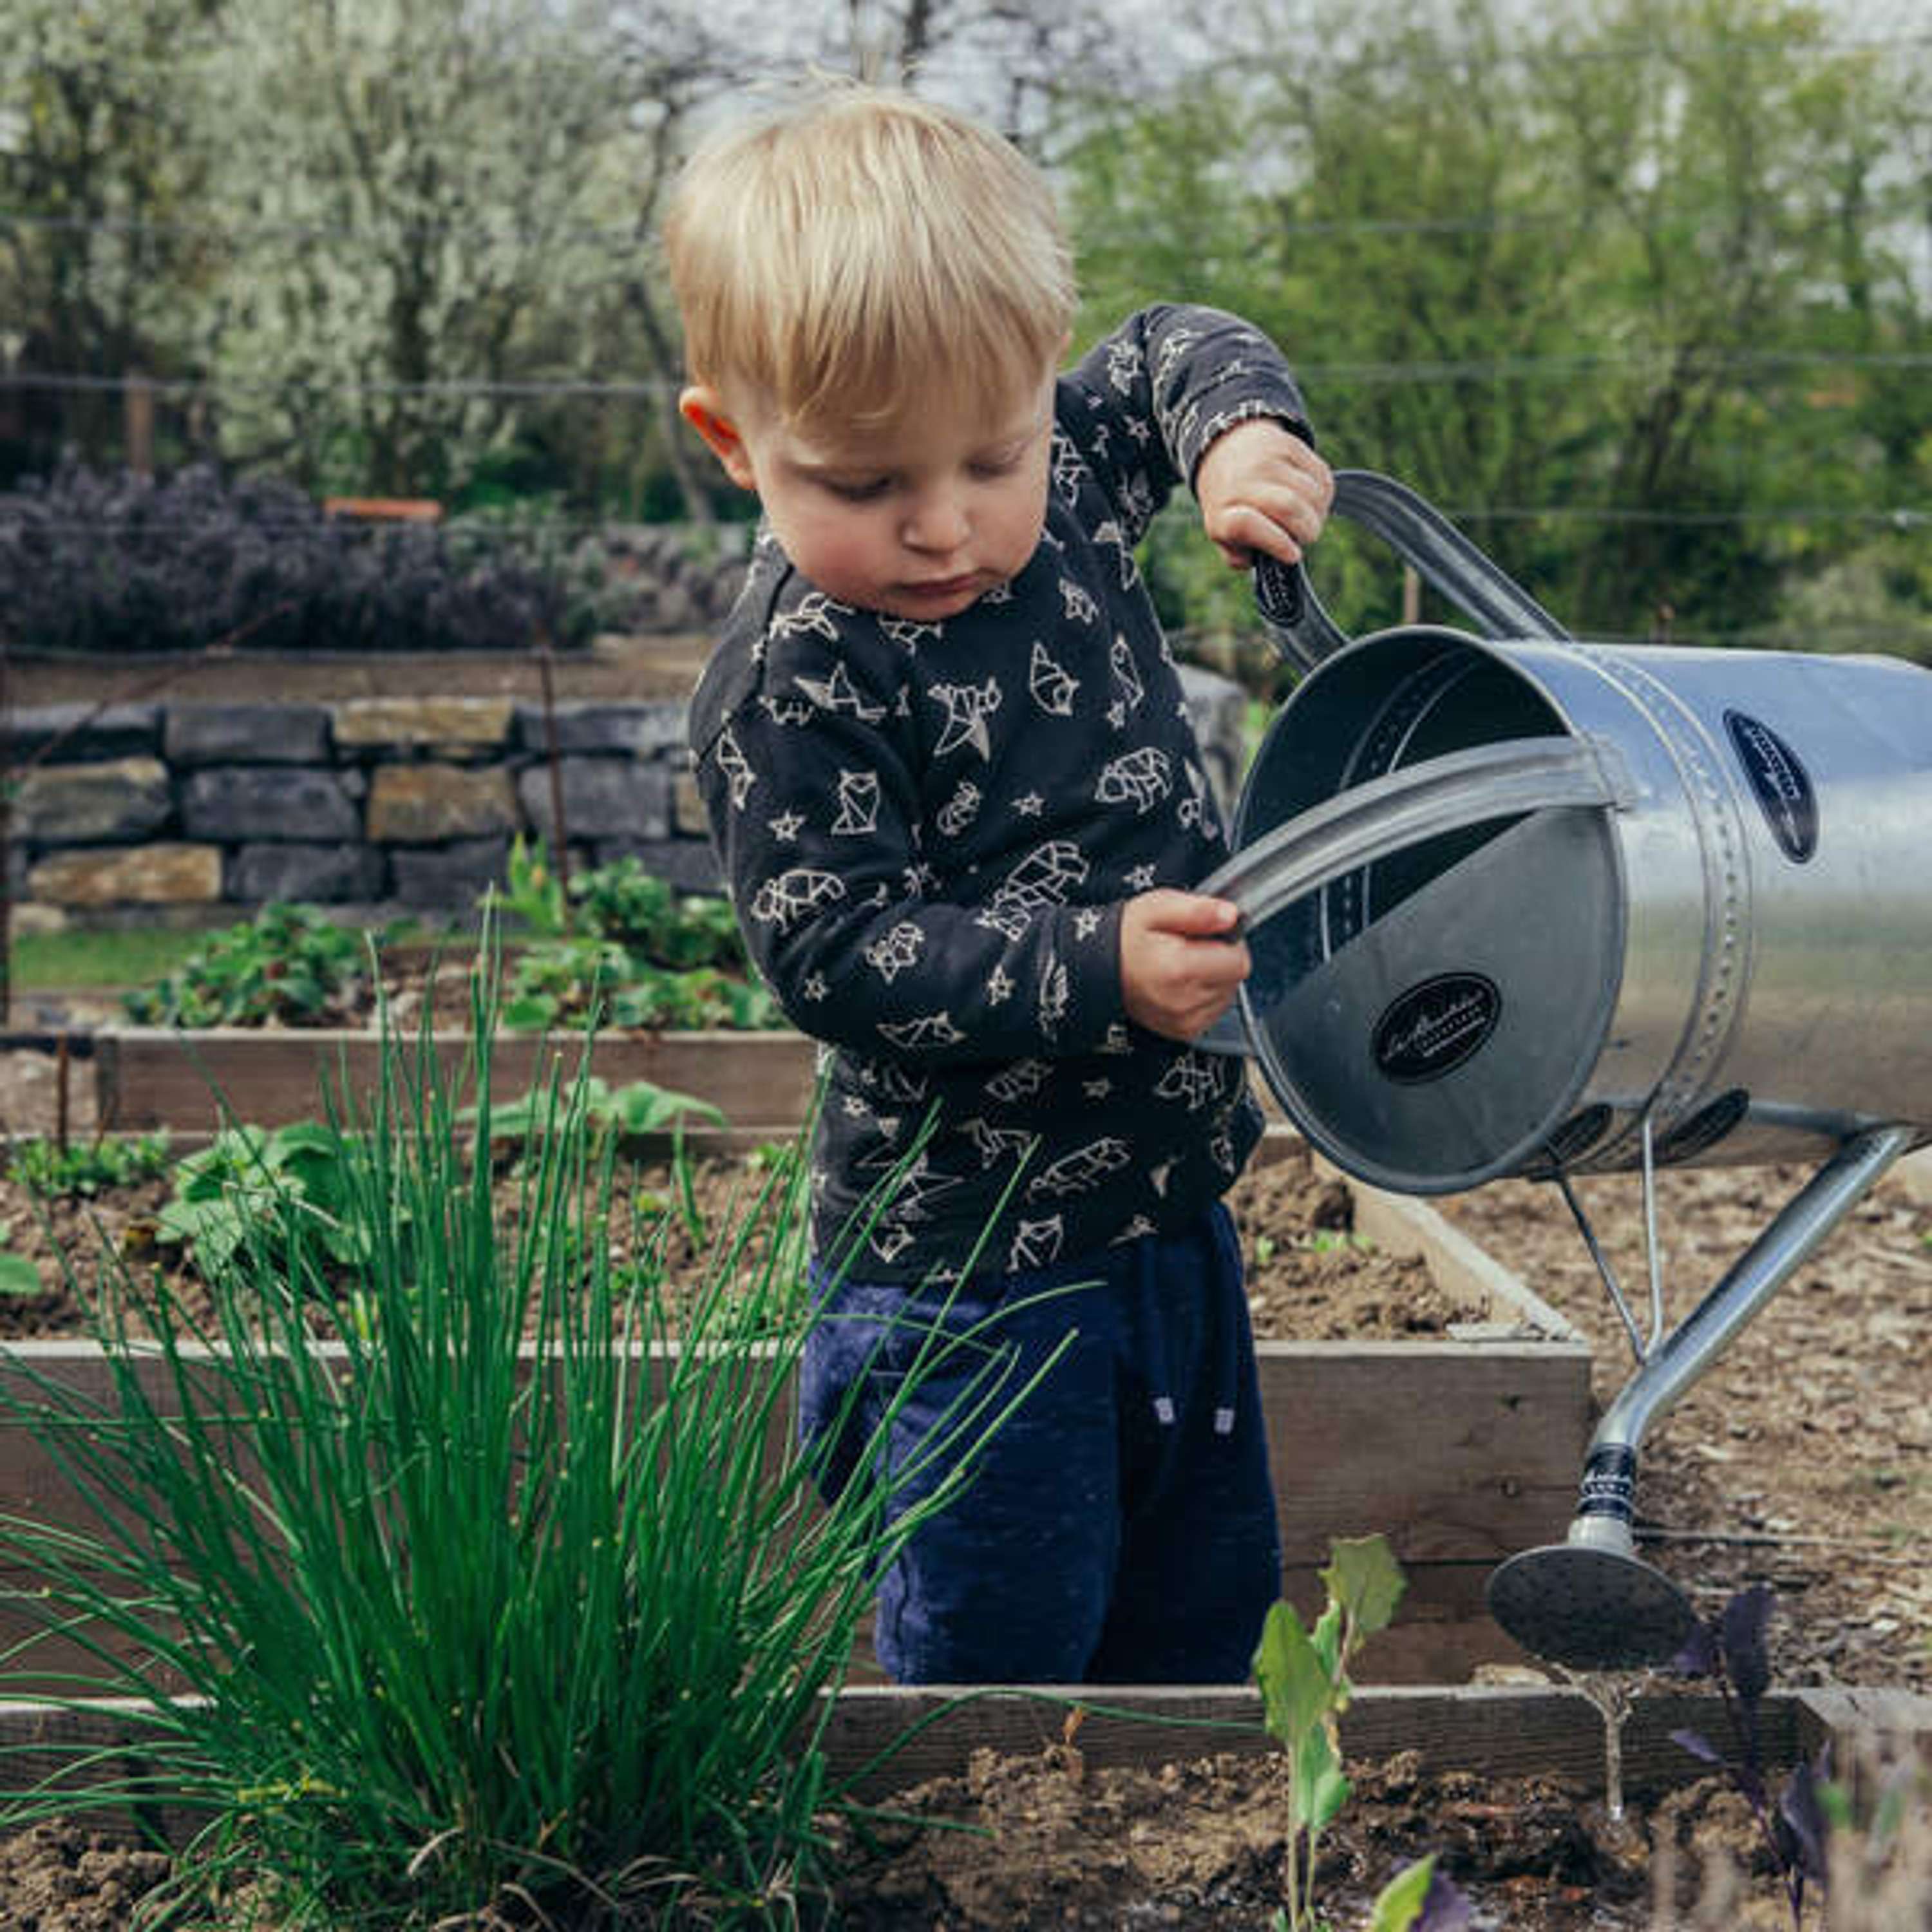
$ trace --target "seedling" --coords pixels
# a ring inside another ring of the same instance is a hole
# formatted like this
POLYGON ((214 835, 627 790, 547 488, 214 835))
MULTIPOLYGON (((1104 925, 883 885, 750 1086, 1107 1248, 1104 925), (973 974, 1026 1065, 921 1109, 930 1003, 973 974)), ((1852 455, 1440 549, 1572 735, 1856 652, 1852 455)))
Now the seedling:
POLYGON ((485 898, 494 898, 502 910, 532 934, 559 937, 569 928, 569 914, 563 884, 550 864, 542 843, 531 844, 520 835, 513 839, 508 856, 506 881, 501 887, 493 887, 485 898))
MULTIPOLYGON (((1274 1914, 1274 1932, 1328 1932, 1330 1922, 1316 1912, 1313 1896, 1321 1836, 1350 1795, 1352 1786, 1342 1768, 1337 1724, 1354 1694, 1346 1669, 1366 1639, 1388 1625, 1406 1582, 1384 1538, 1334 1540, 1330 1566, 1319 1573, 1327 1592, 1327 1605, 1312 1630, 1306 1629, 1292 1604, 1279 1601, 1268 1612, 1252 1670, 1263 1699, 1265 1726, 1288 1754, 1289 1820, 1285 1855, 1286 1909, 1274 1914)), ((1451 1932, 1468 1923, 1467 1904, 1427 1859, 1399 1874, 1376 1901, 1370 1932, 1451 1932)))
POLYGON ((1732 1734, 1733 1748, 1727 1754, 1694 1729, 1673 1730, 1672 1739, 1702 1761, 1720 1770, 1748 1804, 1774 1864, 1790 1911, 1793 1932, 1802 1932, 1806 1885, 1814 1882, 1821 1896, 1827 1891, 1826 1828, 1820 1799, 1820 1787, 1829 1775, 1829 1745, 1822 1747, 1816 1762, 1800 1762, 1789 1774, 1773 1803, 1765 1776, 1761 1729, 1762 1702, 1771 1681, 1765 1630, 1774 1600, 1770 1589, 1760 1582, 1732 1596, 1718 1618, 1701 1621, 1674 1666, 1684 1676, 1712 1678, 1720 1690, 1732 1734))
POLYGON ((1348 1231, 1318 1229, 1304 1237, 1299 1244, 1317 1255, 1344 1251, 1372 1252, 1375 1244, 1371 1240, 1348 1231))
POLYGON ((166 1133, 158 1132, 129 1140, 103 1138, 91 1144, 62 1146, 56 1139, 34 1136, 14 1144, 8 1159, 8 1176, 40 1197, 93 1196, 102 1190, 158 1177, 166 1172, 171 1158, 166 1133))

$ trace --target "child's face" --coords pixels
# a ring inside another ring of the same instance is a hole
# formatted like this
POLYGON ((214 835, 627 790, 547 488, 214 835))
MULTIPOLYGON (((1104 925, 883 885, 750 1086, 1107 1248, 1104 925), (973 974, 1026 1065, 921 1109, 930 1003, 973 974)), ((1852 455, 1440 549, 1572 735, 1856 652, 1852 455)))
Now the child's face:
POLYGON ((802 432, 758 397, 729 410, 717 391, 698 386, 685 392, 683 412, 716 452, 735 482, 758 493, 767 521, 795 566, 815 585, 838 601, 902 618, 931 622, 959 614, 989 590, 1018 574, 1037 548, 1045 519, 1053 387, 1048 374, 1022 398, 992 406, 975 398, 935 402, 908 421, 881 429, 802 432))

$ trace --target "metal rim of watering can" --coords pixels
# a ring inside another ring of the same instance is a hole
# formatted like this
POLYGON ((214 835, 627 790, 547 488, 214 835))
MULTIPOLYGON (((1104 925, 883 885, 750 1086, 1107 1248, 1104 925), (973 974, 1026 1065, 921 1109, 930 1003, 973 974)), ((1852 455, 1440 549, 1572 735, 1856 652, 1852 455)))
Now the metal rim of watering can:
POLYGON ((1629 791, 1615 748, 1578 736, 1556 735, 1470 747, 1396 770, 1349 788, 1241 848, 1196 887, 1197 891, 1232 902, 1250 928, 1336 878, 1396 851, 1463 826, 1550 807, 1614 807, 1629 791))
MULTIPOLYGON (((1557 730, 1448 753, 1408 766, 1363 771, 1336 797, 1232 848, 1228 860, 1196 889, 1234 901, 1248 930, 1318 888, 1338 892, 1368 878, 1375 862, 1445 835, 1554 807, 1622 808, 1630 800, 1631 778, 1618 746, 1586 733, 1566 734, 1557 730)), ((1390 478, 1365 470, 1337 470, 1333 512, 1384 538, 1420 577, 1472 620, 1477 632, 1440 631, 1463 646, 1512 638, 1567 644, 1569 633, 1421 496, 1390 478)), ((1327 666, 1354 644, 1324 612, 1303 567, 1262 556, 1252 574, 1256 605, 1281 656, 1305 676, 1327 666)), ((1289 1093, 1298 1084, 1274 1051, 1251 987, 1244 986, 1231 1010, 1197 1044, 1209 1052, 1251 1056, 1278 1096, 1326 1152, 1352 1168, 1356 1162, 1312 1128, 1289 1093)), ((1534 1136, 1486 1164, 1484 1177, 1502 1172, 1542 1142, 1534 1136)), ((1408 1187, 1414 1177, 1362 1170, 1378 1185, 1408 1187)), ((1254 777, 1235 815, 1237 839, 1254 777)), ((1472 1184, 1462 1174, 1443 1186, 1472 1184)))

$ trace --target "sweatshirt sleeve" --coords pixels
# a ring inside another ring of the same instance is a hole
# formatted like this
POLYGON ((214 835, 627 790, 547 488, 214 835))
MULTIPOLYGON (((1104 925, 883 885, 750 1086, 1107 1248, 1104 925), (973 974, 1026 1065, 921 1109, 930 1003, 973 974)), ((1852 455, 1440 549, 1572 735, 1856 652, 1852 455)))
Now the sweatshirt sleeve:
MULTIPOLYGON (((1125 1028, 1118 958, 1118 904, 1082 903, 1060 878, 1029 890, 1009 880, 981 904, 942 901, 920 848, 920 798, 907 654, 884 634, 881 620, 809 591, 788 609, 781 602, 731 673, 715 664, 694 707, 695 778, 751 956, 788 1015, 804 1032, 861 1053, 934 1065, 1077 1055, 1118 1042, 1125 1028)), ((970 687, 958 692, 957 729, 976 729, 970 687)))
POLYGON ((1061 418, 1117 509, 1126 544, 1136 543, 1176 485, 1190 483, 1200 458, 1216 438, 1240 422, 1263 416, 1277 418, 1312 445, 1314 440, 1298 386, 1282 354, 1262 332, 1234 315, 1203 307, 1165 305, 1139 311, 1088 352, 1062 382, 1061 418))

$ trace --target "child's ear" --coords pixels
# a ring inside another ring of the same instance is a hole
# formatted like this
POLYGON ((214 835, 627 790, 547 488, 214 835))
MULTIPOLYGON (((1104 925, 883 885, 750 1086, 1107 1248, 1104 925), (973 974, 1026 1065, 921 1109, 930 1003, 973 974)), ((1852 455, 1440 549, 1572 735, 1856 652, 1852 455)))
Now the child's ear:
POLYGON ((754 490, 758 485, 745 441, 716 389, 707 385, 694 385, 684 388, 680 398, 680 412, 712 450, 731 480, 742 489, 754 490))

